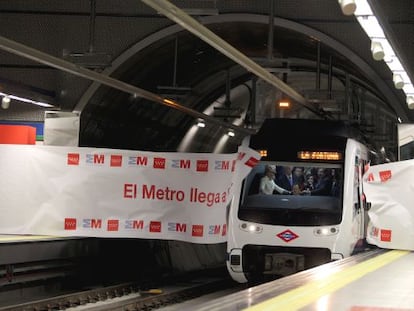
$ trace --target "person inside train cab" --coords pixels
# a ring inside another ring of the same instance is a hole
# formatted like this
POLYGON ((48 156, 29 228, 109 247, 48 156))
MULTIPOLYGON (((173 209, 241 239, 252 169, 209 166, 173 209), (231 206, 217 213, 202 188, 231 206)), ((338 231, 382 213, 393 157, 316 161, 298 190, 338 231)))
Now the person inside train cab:
MULTIPOLYGON (((302 167, 294 167, 292 173, 292 188, 294 185, 298 185, 298 186, 301 191, 304 190, 305 181, 304 172, 304 168, 302 167)), ((293 192, 293 187, 292 190, 293 192)))
POLYGON ((276 171, 275 167, 270 165, 266 165, 265 170, 265 175, 261 178, 260 182, 259 191, 260 194, 265 194, 270 195, 276 192, 276 193, 283 194, 290 194, 290 191, 287 190, 277 185, 274 180, 275 178, 276 171))
POLYGON ((292 167, 288 166, 286 166, 282 168, 284 169, 283 170, 279 177, 278 175, 277 183, 280 187, 287 190, 287 191, 291 191, 294 182, 292 172, 292 167))
POLYGON ((331 194, 332 184, 332 179, 331 175, 330 170, 323 168, 319 168, 317 172, 317 180, 315 184, 314 185, 314 189, 312 190, 304 190, 303 192, 304 194, 317 195, 329 195, 331 194))

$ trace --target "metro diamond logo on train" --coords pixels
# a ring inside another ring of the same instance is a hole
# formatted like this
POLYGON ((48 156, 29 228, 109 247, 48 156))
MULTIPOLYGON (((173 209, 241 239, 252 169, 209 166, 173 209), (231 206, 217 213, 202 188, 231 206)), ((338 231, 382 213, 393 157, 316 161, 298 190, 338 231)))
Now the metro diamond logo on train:
POLYGON ((289 242, 299 237, 298 235, 291 231, 292 230, 287 229, 277 234, 276 236, 283 240, 283 241, 288 242, 289 242))

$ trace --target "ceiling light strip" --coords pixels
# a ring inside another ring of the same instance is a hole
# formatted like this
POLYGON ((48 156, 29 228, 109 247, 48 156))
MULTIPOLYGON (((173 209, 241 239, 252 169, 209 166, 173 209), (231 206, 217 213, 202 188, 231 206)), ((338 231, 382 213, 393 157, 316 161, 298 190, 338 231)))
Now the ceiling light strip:
MULTIPOLYGON (((374 60, 384 60, 386 64, 393 74, 393 78, 394 84, 397 89, 402 89, 407 97, 407 103, 410 102, 408 96, 414 96, 414 88, 410 78, 402 63, 399 59, 397 54, 389 40, 388 40, 385 32, 373 11, 368 1, 366 0, 354 0, 356 4, 356 9, 353 13, 361 26, 371 40, 372 44, 371 49, 374 60)), ((414 105, 408 104, 409 108, 413 109, 414 105)))
POLYGON ((55 106, 53 105, 48 103, 36 101, 34 100, 21 97, 14 95, 8 94, 1 92, 0 91, 0 96, 6 97, 11 99, 27 103, 37 105, 43 107, 50 108, 55 106))

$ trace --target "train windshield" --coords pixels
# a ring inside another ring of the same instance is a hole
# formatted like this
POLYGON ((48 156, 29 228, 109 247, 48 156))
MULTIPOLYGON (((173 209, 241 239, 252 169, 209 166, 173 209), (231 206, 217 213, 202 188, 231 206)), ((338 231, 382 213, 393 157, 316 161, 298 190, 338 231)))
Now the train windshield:
POLYGON ((244 181, 239 212, 239 218, 242 220, 274 225, 307 226, 334 225, 340 223, 342 218, 342 188, 343 172, 341 164, 325 163, 294 163, 272 162, 260 162, 250 173, 244 181))

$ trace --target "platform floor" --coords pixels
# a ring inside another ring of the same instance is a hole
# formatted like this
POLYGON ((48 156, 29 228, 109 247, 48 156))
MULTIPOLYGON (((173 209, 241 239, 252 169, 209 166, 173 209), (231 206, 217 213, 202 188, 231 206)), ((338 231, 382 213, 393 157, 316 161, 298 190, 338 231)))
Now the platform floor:
POLYGON ((233 310, 264 311, 273 310, 277 311, 292 310, 309 311, 313 310, 324 311, 414 311, 414 253, 408 251, 394 250, 382 250, 378 249, 361 254, 339 261, 328 264, 238 292, 197 306, 196 310, 233 310))

